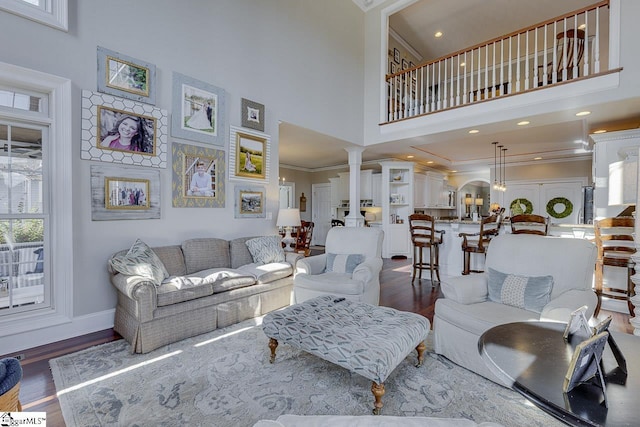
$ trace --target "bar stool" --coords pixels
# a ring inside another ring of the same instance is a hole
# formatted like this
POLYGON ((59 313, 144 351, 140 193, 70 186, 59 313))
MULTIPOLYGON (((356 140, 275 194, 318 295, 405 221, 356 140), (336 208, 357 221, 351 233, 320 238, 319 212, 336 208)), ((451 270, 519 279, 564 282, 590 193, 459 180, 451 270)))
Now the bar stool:
POLYGON ((635 222, 632 217, 613 217, 594 221, 595 241, 597 249, 597 257, 595 269, 595 292, 598 298, 597 305, 595 309, 594 316, 598 315, 603 297, 626 301, 631 317, 635 316, 634 307, 630 299, 635 295, 633 283, 630 278, 635 273, 633 261, 629 258, 635 253, 634 239, 633 234, 635 222), (604 282, 604 266, 611 267, 617 267, 626 269, 626 287, 604 282))
POLYGON ((472 253, 486 254, 486 250, 491 239, 498 234, 502 222, 499 219, 499 215, 493 215, 483 219, 480 223, 480 231, 477 233, 460 233, 459 236, 463 238, 462 244, 463 258, 463 263, 464 265, 462 274, 467 276, 471 272, 481 273, 484 270, 471 270, 470 265, 470 258, 472 253))
POLYGON ((435 269, 437 280, 440 283, 439 268, 439 247, 443 242, 444 230, 435 230, 435 221, 432 216, 424 214, 413 214, 408 217, 413 248, 412 285, 415 280, 417 271, 419 271, 419 279, 422 280, 422 273, 423 269, 429 269, 431 282, 433 285, 433 274, 435 269), (423 261, 423 249, 429 249, 429 262, 423 261))

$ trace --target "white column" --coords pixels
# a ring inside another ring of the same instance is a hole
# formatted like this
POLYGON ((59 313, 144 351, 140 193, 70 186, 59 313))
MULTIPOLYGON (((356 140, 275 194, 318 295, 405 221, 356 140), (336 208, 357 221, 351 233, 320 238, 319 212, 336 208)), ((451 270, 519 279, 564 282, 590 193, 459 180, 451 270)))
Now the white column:
MULTIPOLYGON (((636 308, 635 313, 635 317, 630 318, 629 322, 634 328, 633 334, 640 337, 640 258, 640 220, 637 209, 634 213, 635 222, 634 239, 636 250, 635 254, 631 256, 631 260, 635 263, 636 267, 635 272, 631 279, 635 286, 634 287, 635 295, 630 299, 634 307, 636 308)), ((639 181, 636 190, 636 210, 640 199, 640 183, 639 181)), ((640 169, 640 160, 637 165, 640 169)), ((638 180, 640 180, 640 173, 638 176, 638 180)), ((639 150, 639 157, 640 159, 640 147, 639 150)))
POLYGON ((349 215, 345 217, 345 226, 360 227, 364 226, 364 218, 360 213, 360 168, 362 161, 362 153, 365 149, 362 147, 350 147, 345 149, 348 153, 349 164, 350 168, 349 193, 350 202, 349 205, 349 215))

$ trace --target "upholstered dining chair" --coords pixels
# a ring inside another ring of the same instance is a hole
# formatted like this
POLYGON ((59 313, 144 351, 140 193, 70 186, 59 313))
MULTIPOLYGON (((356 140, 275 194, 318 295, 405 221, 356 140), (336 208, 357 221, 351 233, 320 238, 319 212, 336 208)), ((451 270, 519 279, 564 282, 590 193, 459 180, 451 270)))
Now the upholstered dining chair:
POLYGON ((501 223, 499 215, 492 215, 481 220, 480 225, 480 231, 476 233, 460 233, 459 236, 463 238, 462 244, 463 258, 463 275, 467 275, 471 272, 481 273, 485 270, 473 270, 470 268, 471 260, 471 254, 486 254, 486 250, 492 238, 499 234, 501 223))
POLYGON ((551 84, 555 81, 558 82, 571 79, 580 75, 580 64, 584 53, 585 45, 585 34, 584 30, 566 29, 568 30, 559 32, 556 36, 556 52, 555 65, 553 59, 545 65, 538 65, 538 86, 542 86, 545 82, 546 76, 546 84, 551 84), (574 65, 576 68, 576 73, 574 76, 574 65), (557 78, 554 80, 554 73, 557 78))
POLYGON ((437 282, 440 282, 439 267, 439 247, 443 242, 443 236, 445 230, 435 230, 435 221, 432 216, 425 214, 413 214, 408 217, 411 239, 413 246, 412 281, 412 285, 415 280, 417 271, 419 271, 418 277, 421 281, 423 269, 429 269, 431 282, 433 285, 433 274, 435 270, 437 282), (427 263, 423 258, 423 250, 429 249, 429 260, 427 263))
POLYGON ((510 217, 511 230, 512 234, 531 234, 544 236, 548 235, 548 226, 549 224, 548 217, 544 217, 540 215, 532 214, 521 214, 510 217))
POLYGON ((383 230, 377 227, 334 227, 328 230, 325 245, 325 253, 318 255, 314 255, 298 260, 295 273, 293 290, 295 303, 299 303, 321 295, 331 295, 357 301, 378 305, 380 294, 380 284, 379 277, 383 264, 382 255, 383 230))
POLYGON ((630 258, 636 251, 633 236, 635 221, 632 217, 613 217, 594 221, 595 242, 597 249, 597 257, 595 269, 595 292, 598 299, 594 315, 598 315, 603 297, 626 301, 632 318, 634 315, 634 306, 630 299, 635 295, 633 283, 630 278, 635 272, 634 265, 630 258), (624 284, 616 283, 614 270, 610 276, 605 278, 605 267, 617 267, 617 271, 624 271, 624 284))

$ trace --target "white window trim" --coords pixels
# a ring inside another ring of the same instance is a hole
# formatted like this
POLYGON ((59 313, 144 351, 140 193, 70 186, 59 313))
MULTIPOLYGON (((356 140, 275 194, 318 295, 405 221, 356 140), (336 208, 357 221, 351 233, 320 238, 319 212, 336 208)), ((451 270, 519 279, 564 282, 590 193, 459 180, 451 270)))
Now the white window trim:
MULTIPOLYGON (((73 314, 73 257, 68 255, 73 254, 73 231, 72 192, 63 190, 72 188, 72 148, 71 121, 72 113, 71 90, 71 80, 1 62, 0 63, 0 85, 23 87, 49 94, 50 115, 49 119, 51 140, 56 143, 55 149, 51 149, 48 154, 51 158, 51 165, 48 176, 50 184, 49 200, 65 200, 51 205, 50 228, 51 252, 50 265, 53 266, 51 278, 52 287, 51 308, 48 312, 31 312, 17 313, 5 321, 0 320, 0 338, 11 337, 16 339, 18 334, 45 329, 54 326, 71 322, 73 314)), ((11 119, 18 119, 21 114, 8 111, 2 114, 11 119)), ((8 349, 13 346, 7 341, 8 349)))
POLYGON ((64 31, 68 31, 68 0, 47 0, 46 8, 40 9, 21 0, 0 0, 0 9, 23 17, 64 31))

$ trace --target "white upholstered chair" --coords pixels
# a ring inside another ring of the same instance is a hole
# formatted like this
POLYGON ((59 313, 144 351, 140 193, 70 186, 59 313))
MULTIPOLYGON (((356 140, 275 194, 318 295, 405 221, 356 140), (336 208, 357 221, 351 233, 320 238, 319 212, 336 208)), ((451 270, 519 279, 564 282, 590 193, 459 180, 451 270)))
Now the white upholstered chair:
POLYGON ((379 276, 383 263, 381 255, 383 236, 383 231, 376 227, 333 227, 328 232, 325 245, 325 253, 320 255, 312 256, 297 261, 294 282, 294 302, 299 303, 318 296, 330 294, 356 301, 379 305, 380 287, 379 276))
POLYGON ((552 321, 567 322, 572 312, 582 306, 587 306, 587 319, 593 315, 597 302, 596 294, 592 288, 596 258, 596 246, 587 240, 522 234, 505 234, 493 238, 488 248, 484 273, 442 279, 441 288, 444 297, 436 300, 433 325, 435 352, 445 356, 450 360, 499 384, 506 385, 495 376, 485 364, 478 351, 478 340, 483 333, 494 326, 514 322, 547 320, 552 321), (522 278, 526 278, 523 294, 514 291, 524 288, 522 278), (549 292, 549 275, 552 279, 549 292))

